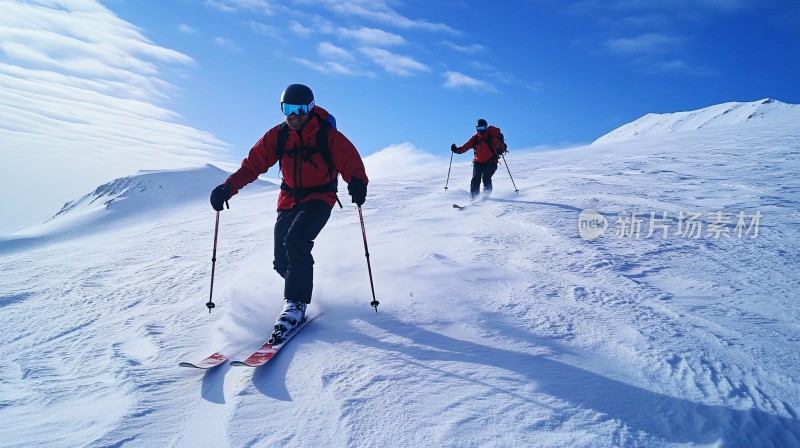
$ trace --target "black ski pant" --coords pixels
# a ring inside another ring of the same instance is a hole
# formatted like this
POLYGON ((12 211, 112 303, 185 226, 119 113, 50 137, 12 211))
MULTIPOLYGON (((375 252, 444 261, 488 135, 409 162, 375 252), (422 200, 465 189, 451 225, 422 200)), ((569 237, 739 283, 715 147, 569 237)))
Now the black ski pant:
POLYGON ((491 161, 486 163, 477 162, 473 162, 473 174, 470 186, 470 196, 475 197, 479 194, 481 181, 483 182, 484 190, 484 195, 490 195, 492 188, 492 177, 497 169, 497 163, 491 161))
POLYGON ((326 224, 331 214, 331 208, 326 202, 319 200, 313 200, 297 205, 289 210, 278 210, 278 214, 274 229, 274 269, 285 279, 284 298, 308 304, 311 300, 313 285, 313 270, 314 260, 311 254, 315 239, 326 224))

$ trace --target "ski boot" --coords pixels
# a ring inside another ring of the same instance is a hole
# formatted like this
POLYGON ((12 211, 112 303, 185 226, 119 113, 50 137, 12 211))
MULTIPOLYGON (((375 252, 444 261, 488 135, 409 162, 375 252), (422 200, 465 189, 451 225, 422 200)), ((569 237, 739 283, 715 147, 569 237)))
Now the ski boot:
POLYGON ((274 330, 268 342, 271 345, 279 344, 284 341, 285 336, 306 320, 306 313, 307 304, 287 299, 282 311, 275 323, 274 330))

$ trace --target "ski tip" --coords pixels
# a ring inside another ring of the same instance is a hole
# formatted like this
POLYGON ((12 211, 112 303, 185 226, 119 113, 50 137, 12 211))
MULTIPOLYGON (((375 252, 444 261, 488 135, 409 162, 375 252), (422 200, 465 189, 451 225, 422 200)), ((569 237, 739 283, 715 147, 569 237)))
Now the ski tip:
POLYGON ((245 363, 247 362, 239 361, 231 361, 230 364, 232 366, 238 366, 255 367, 255 366, 245 363))
POLYGON ((201 365, 191 363, 189 362, 180 362, 178 367, 195 368, 193 369, 204 370, 208 370, 212 368, 217 367, 223 363, 221 363, 208 365, 199 364, 201 365))
POLYGON ((202 370, 208 370, 219 366, 223 364, 224 362, 215 363, 211 364, 196 364, 188 362, 180 362, 178 367, 192 368, 202 370))

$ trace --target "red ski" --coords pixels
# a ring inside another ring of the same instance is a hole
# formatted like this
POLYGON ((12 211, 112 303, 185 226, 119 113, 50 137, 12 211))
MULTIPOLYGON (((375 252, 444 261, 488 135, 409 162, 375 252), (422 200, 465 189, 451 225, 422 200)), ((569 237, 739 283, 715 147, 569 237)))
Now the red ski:
POLYGON ((242 366, 257 367, 265 364, 277 354, 280 349, 284 346, 303 328, 315 318, 319 316, 319 314, 305 318, 307 319, 304 322, 286 335, 284 341, 273 346, 266 342, 262 346, 246 359, 242 361, 237 360, 231 361, 230 365, 235 366, 242 366))
POLYGON ((220 365, 224 363, 229 357, 229 356, 222 353, 225 349, 219 351, 196 363, 184 362, 180 362, 178 366, 184 367, 188 367, 202 369, 209 369, 220 365))

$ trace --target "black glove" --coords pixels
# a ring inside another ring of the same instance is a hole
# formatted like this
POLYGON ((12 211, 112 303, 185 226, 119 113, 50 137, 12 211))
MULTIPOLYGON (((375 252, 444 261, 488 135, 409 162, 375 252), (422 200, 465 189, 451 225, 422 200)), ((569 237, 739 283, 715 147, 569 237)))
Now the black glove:
POLYGON ((454 142, 452 145, 451 143, 451 151, 454 153, 456 153, 458 149, 458 148, 454 142))
POLYGON ((496 149, 496 153, 498 156, 506 152, 502 147, 498 145, 496 149))
POLYGON ((217 211, 223 211, 223 205, 226 201, 230 199, 231 195, 231 186, 227 182, 216 187, 212 192, 210 197, 210 201, 213 209, 217 211))
POLYGON ((353 176, 348 184, 348 192, 352 198, 352 202, 359 206, 363 205, 366 199, 367 189, 366 183, 362 180, 353 176))

